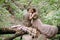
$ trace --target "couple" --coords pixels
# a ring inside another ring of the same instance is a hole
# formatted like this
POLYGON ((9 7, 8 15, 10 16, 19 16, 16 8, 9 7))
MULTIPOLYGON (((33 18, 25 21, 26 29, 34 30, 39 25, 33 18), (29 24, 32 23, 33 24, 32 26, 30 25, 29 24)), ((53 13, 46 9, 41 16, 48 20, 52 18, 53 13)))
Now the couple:
MULTIPOLYGON (((42 34, 47 38, 50 38, 56 35, 58 31, 58 28, 54 26, 45 24, 42 23, 38 16, 38 14, 35 8, 29 8, 28 7, 27 12, 24 16, 24 20, 23 24, 28 27, 32 27, 37 29, 40 33, 41 34, 42 34)), ((46 40, 48 39, 44 39, 46 40)), ((26 37, 26 36, 25 35, 25 37, 26 37)))

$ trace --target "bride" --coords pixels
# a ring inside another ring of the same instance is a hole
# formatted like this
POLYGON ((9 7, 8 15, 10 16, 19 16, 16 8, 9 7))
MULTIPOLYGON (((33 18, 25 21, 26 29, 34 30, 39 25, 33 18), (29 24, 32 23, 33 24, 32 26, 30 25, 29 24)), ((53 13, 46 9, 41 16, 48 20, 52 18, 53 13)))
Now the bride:
POLYGON ((58 30, 59 29, 55 26, 50 25, 46 24, 43 24, 41 21, 38 17, 38 13, 37 13, 35 8, 30 8, 28 9, 32 11, 32 13, 30 13, 30 15, 29 19, 31 20, 32 26, 33 26, 39 30, 41 34, 42 34, 49 38, 55 36, 57 34, 58 30))

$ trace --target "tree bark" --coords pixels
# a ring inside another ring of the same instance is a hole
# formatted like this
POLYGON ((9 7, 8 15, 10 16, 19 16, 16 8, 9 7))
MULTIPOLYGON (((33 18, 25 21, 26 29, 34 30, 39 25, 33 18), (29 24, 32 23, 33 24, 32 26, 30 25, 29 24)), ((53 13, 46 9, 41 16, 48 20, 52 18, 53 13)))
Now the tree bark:
POLYGON ((3 34, 15 34, 10 37, 5 38, 4 40, 12 40, 17 37, 20 36, 25 35, 23 34, 27 34, 28 33, 22 30, 19 30, 17 31, 10 28, 0 28, 0 35, 3 34))
POLYGON ((0 28, 0 34, 12 34, 16 33, 16 31, 8 28, 0 28))
POLYGON ((16 38, 17 37, 21 36, 25 34, 27 34, 27 32, 25 32, 22 30, 18 32, 17 32, 13 35, 10 37, 5 38, 4 40, 12 40, 16 38))

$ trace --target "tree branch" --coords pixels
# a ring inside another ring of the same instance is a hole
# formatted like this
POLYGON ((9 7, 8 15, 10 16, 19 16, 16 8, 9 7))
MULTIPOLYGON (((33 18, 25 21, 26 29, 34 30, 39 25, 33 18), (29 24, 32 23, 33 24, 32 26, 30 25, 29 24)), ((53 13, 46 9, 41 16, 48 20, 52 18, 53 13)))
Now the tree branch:
POLYGON ((29 7, 32 2, 32 0, 30 0, 27 6, 27 9, 29 7))

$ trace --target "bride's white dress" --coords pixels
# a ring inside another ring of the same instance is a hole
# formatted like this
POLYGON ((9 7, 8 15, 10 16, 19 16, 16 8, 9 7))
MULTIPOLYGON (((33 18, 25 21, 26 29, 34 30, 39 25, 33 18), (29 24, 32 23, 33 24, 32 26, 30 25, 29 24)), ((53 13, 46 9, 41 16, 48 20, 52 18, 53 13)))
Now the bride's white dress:
POLYGON ((58 28, 55 26, 50 25, 46 24, 43 24, 40 19, 35 19, 37 20, 34 20, 32 24, 33 24, 34 27, 38 28, 38 30, 41 30, 39 31, 47 37, 54 37, 52 36, 56 35, 57 31, 58 33, 58 28))

